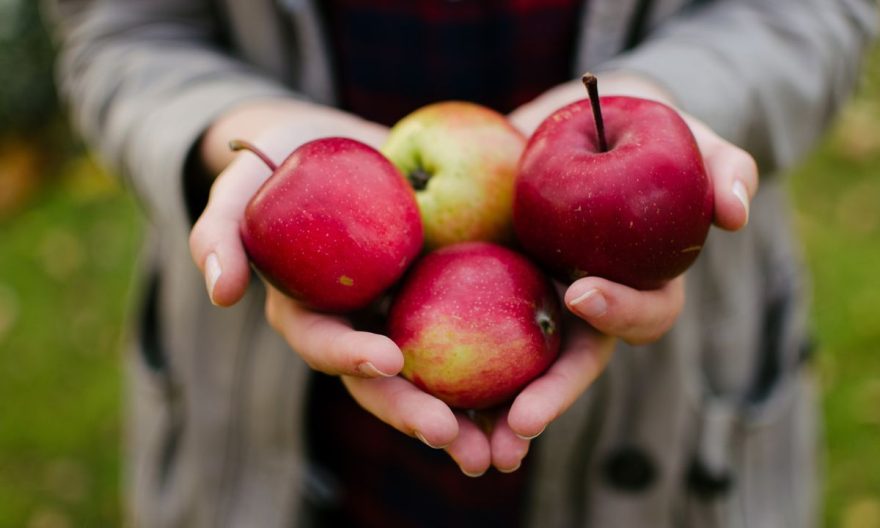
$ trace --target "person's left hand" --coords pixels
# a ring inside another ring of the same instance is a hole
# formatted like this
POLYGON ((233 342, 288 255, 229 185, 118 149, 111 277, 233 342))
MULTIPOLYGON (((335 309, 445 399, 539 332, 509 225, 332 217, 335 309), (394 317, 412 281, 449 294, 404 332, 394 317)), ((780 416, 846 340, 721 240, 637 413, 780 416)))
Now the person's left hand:
MULTIPOLYGON (((464 453, 481 454, 484 464, 489 452, 493 466, 502 471, 516 469, 527 452, 530 439, 541 433, 548 424, 564 412, 590 385, 609 361, 614 345, 614 337, 632 344, 648 344, 660 338, 673 326, 684 305, 684 277, 680 276, 656 290, 641 291, 598 277, 586 277, 573 282, 564 293, 564 302, 571 313, 579 318, 570 317, 564 328, 565 340, 561 356, 545 374, 532 382, 516 397, 508 411, 501 413, 489 434, 488 442, 475 435, 473 440, 461 440, 450 446, 464 453)), ((749 201, 757 190, 758 174, 754 160, 747 152, 721 138, 699 120, 679 111, 693 132, 714 188, 715 210, 714 224, 726 230, 737 231, 748 223, 749 201)), ((545 118, 563 105, 587 97, 580 82, 574 81, 555 88, 511 113, 508 119, 529 136, 545 118)), ((623 73, 600 76, 600 89, 604 93, 636 96, 658 100, 675 108, 673 100, 661 87, 647 79, 623 73)))
MULTIPOLYGON (((597 277, 585 277, 572 283, 565 294, 565 304, 575 314, 601 332, 621 338, 632 344, 646 344, 657 340, 671 328, 683 308, 685 279, 681 276, 657 290, 640 291, 597 277)), ((701 153, 714 191, 714 223, 723 230, 734 231, 744 228, 748 221, 750 200, 758 188, 758 173, 755 161, 747 152, 717 135, 708 126, 691 116, 676 109, 691 129, 701 153)), ((586 91, 581 82, 577 80, 557 86, 509 114, 510 121, 524 133, 530 135, 542 121, 559 108, 574 101, 586 98, 586 91)), ((626 95, 656 100, 675 108, 673 97, 663 88, 648 78, 625 72, 612 72, 599 75, 599 90, 602 95, 626 95)))

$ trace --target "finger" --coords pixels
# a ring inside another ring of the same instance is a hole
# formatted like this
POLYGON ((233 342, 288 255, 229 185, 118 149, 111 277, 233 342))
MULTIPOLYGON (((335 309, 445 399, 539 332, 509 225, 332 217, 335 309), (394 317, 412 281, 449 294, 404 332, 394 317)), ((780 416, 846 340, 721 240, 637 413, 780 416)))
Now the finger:
POLYGON ((207 206, 191 231, 189 241, 192 258, 203 274, 210 299, 215 305, 228 306, 237 302, 244 294, 248 285, 250 272, 247 257, 240 238, 239 230, 247 203, 270 173, 268 169, 247 153, 240 156, 214 181, 207 206))
POLYGON ((643 291, 635 289, 597 277, 587 277, 574 282, 567 290, 564 297, 565 303, 568 309, 602 333, 620 338, 631 344, 646 344, 657 340, 669 330, 675 322, 684 305, 684 278, 680 275, 659 289, 643 291))
POLYGON ((511 429, 508 423, 508 412, 504 412, 498 419, 492 432, 490 440, 492 459, 492 464, 495 468, 504 473, 510 473, 519 469, 523 460, 528 452, 530 444, 530 440, 517 436, 515 432, 511 429))
POLYGON ((313 369, 332 375, 348 375, 365 377, 394 376, 402 369, 404 360, 402 353, 395 343, 388 337, 374 333, 354 330, 347 321, 342 318, 311 311, 267 284, 266 317, 270 324, 304 360, 313 369))
POLYGON ((753 158, 747 152, 718 136, 706 126, 696 120, 690 119, 688 121, 695 135, 706 165, 706 170, 713 184, 715 209, 714 222, 721 228, 734 231, 743 228, 748 222, 750 202, 757 191, 759 181, 757 166, 753 158))
POLYGON ((470 477, 477 477, 483 475, 491 465, 492 457, 489 441, 482 429, 468 418, 460 414, 455 414, 458 422, 458 435, 445 449, 452 459, 457 463, 464 474, 470 477))
POLYGON ((756 191, 758 182, 757 167, 752 157, 741 149, 728 143, 709 152, 705 158, 708 173, 713 180, 715 201, 715 223, 720 227, 733 231, 740 229, 748 223, 750 202, 756 191))
POLYGON ((369 379, 343 376, 343 382, 352 396, 359 405, 382 421, 403 433, 417 438, 432 448, 438 449, 450 447, 459 434, 459 422, 449 407, 438 399, 425 393, 406 380, 400 377, 369 379))
POLYGON ((548 424, 562 414, 587 388, 605 368, 613 350, 613 338, 599 334, 584 324, 570 324, 567 342, 564 350, 557 361, 551 365, 547 372, 529 384, 515 399, 508 414, 508 425, 513 432, 522 438, 531 440, 541 434, 548 424))

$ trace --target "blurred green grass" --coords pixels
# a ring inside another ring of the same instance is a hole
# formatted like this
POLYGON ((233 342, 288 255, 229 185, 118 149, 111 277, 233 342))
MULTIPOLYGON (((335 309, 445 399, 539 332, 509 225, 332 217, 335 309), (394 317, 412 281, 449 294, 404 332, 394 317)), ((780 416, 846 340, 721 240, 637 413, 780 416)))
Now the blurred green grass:
POLYGON ((26 209, 0 222, 0 526, 66 527, 71 526, 113 526, 120 525, 119 482, 121 424, 121 356, 124 322, 129 310, 133 268, 141 241, 141 222, 132 199, 82 155, 56 166, 59 175, 40 190, 26 209))
MULTIPOLYGON (((122 357, 125 323, 131 313, 138 249, 141 245, 143 221, 133 200, 82 153, 76 152, 47 167, 46 182, 35 191, 22 191, 26 205, 0 219, 0 527, 63 528, 73 526, 118 526, 121 522, 120 490, 122 394, 122 357)), ((797 211, 796 224, 805 245, 805 255, 814 278, 814 325, 819 347, 817 355, 824 396, 823 404, 826 432, 824 524, 829 527, 880 528, 880 52, 872 54, 861 89, 818 149, 788 178, 797 211)))
POLYGON ((791 174, 789 182, 797 211, 796 225, 806 249, 806 258, 813 277, 813 323, 819 346, 817 355, 823 393, 826 449, 825 468, 825 525, 829 527, 862 528, 880 528, 880 49, 875 49, 867 63, 860 89, 820 147, 791 174))

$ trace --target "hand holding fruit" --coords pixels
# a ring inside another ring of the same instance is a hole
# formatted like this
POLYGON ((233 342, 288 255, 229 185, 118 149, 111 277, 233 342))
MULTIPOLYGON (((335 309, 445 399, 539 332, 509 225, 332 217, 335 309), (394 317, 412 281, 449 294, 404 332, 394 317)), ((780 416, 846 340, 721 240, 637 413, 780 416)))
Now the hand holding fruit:
MULTIPOLYGON (((748 219, 749 200, 754 196, 758 186, 757 168, 753 159, 747 152, 720 137, 699 120, 679 110, 681 115, 690 128, 697 143, 714 190, 714 224, 726 230, 735 231, 744 227, 748 219)), ((531 135, 542 121, 558 109, 575 101, 584 99, 585 93, 581 80, 574 80, 549 90, 541 96, 513 111, 508 117, 524 134, 531 135)), ((678 105, 670 93, 654 81, 641 75, 624 72, 607 72, 599 76, 602 95, 624 95, 658 101, 674 108, 678 105)))
MULTIPOLYGON (((249 283, 250 269, 240 234, 247 204, 271 172, 264 162, 250 153, 237 154, 229 149, 229 138, 244 138, 259 146, 271 160, 283 160, 292 150, 306 142, 327 136, 343 134, 373 146, 382 145, 388 129, 335 110, 287 100, 272 100, 247 104, 236 108, 216 122, 205 134, 200 149, 202 160, 209 171, 222 171, 213 183, 208 204, 190 234, 190 247, 193 259, 204 275, 209 296, 214 303, 223 306, 233 305, 243 296, 249 283)), ((381 335, 353 330, 349 322, 343 318, 312 312, 267 284, 266 310, 270 321, 310 366, 325 373, 370 376, 395 375, 403 365, 403 356, 391 340, 381 335)))
MULTIPOLYGON (((368 411, 405 434, 421 438, 428 445, 443 447, 469 475, 482 474, 491 464, 503 470, 514 470, 528 451, 529 441, 520 437, 534 436, 565 409, 600 371, 610 349, 609 339, 579 328, 563 346, 558 361, 520 393, 512 410, 499 410, 488 433, 465 413, 457 411, 397 375, 403 366, 402 352, 387 336, 355 330, 346 318, 313 312, 267 283, 266 311, 269 322, 311 368, 341 377, 354 398, 368 411)), ((217 305, 235 304, 248 285, 249 267, 239 234, 246 205, 271 171, 252 153, 229 154, 229 138, 250 139, 273 160, 283 160, 295 147, 319 137, 347 135, 377 146, 385 140, 386 129, 333 111, 304 107, 298 103, 272 101, 240 107, 216 123, 206 135, 201 148, 206 166, 219 171, 232 159, 214 183, 207 207, 191 233, 191 247, 194 259, 204 273, 210 297, 217 305)))
POLYGON ((569 320, 558 358, 543 374, 529 383, 510 403, 483 414, 475 414, 453 409, 437 398, 426 393, 407 380, 400 376, 378 379, 343 376, 343 381, 358 404, 377 417, 405 434, 417 437, 432 447, 445 450, 468 476, 479 476, 492 466, 503 472, 515 471, 528 452, 531 440, 541 434, 547 426, 574 403, 604 369, 612 353, 614 340, 597 332, 586 325, 569 320))
MULTIPOLYGON (((649 291, 642 291, 599 277, 591 276, 572 282, 565 296, 566 305, 577 315, 599 330, 636 344, 654 341, 671 327, 684 304, 684 280, 680 277, 665 283, 660 288, 649 291)), ((723 229, 736 231, 746 225, 748 218, 748 203, 758 184, 757 170, 754 161, 746 152, 719 137, 701 122, 686 114, 679 112, 690 128, 700 152, 713 190, 714 206, 713 222, 723 229)), ((584 98, 584 87, 579 81, 574 81, 560 86, 513 112, 509 118, 525 132, 530 133, 548 116, 565 105, 584 98)), ((675 105, 671 97, 665 90, 649 79, 620 71, 601 75, 602 95, 625 95, 645 98, 675 105)))
MULTIPOLYGON (((312 368, 340 376, 354 398, 371 413, 406 434, 418 437, 431 446, 445 448, 467 474, 480 474, 492 465, 502 470, 514 470, 528 451, 529 441, 573 403, 603 369, 613 347, 613 340, 584 325, 569 325, 558 360, 520 392, 509 406, 498 410, 490 427, 475 423, 468 414, 456 411, 397 375, 404 363, 400 349, 388 337, 354 330, 346 319, 312 312, 268 285, 267 314, 271 324, 312 368)), ((193 231, 190 241, 194 259, 204 273, 212 300, 219 305, 232 305, 243 294, 248 278, 247 260, 238 235, 246 204, 270 171, 255 157, 241 153, 214 183, 209 204, 193 231)), ((299 103, 283 103, 291 112, 278 112, 275 104, 254 108, 245 107, 212 127, 203 144, 208 167, 223 167, 222 155, 212 157, 210 152, 226 152, 226 143, 230 137, 251 138, 275 160, 281 160, 295 147, 313 138, 329 136, 351 136, 377 147, 387 133, 383 128, 328 109, 304 107, 299 103), (274 129, 271 133, 250 135, 247 130, 274 129), (297 125, 277 127, 280 122, 297 125)), ((598 329, 640 343, 665 333, 681 306, 681 279, 674 280, 659 290, 642 292, 593 277, 576 282, 565 297, 570 308, 605 303, 601 313, 586 318, 598 329), (577 287, 588 285, 592 289, 578 293, 577 287)))

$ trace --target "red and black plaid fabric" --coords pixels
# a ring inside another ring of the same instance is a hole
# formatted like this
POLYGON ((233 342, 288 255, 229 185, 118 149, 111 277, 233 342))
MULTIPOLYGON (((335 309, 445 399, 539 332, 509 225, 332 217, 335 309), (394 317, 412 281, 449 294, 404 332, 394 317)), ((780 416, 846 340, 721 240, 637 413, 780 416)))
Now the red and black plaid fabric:
POLYGON ((528 456, 520 469, 510 475, 491 470, 479 478, 466 477, 444 451, 432 449, 415 439, 405 436, 361 409, 345 391, 338 378, 315 374, 310 392, 312 399, 308 424, 310 461, 318 481, 318 492, 326 495, 312 498, 309 505, 313 519, 318 526, 395 528, 399 527, 480 528, 499 526, 510 528, 521 526, 528 484, 529 462, 528 456))
MULTIPOLYGON (((506 113, 557 84, 570 79, 580 0, 323 0, 322 5, 333 47, 341 107, 373 121, 390 125, 412 111, 428 103, 452 99, 473 101, 506 113)), ((508 475, 492 470, 478 479, 466 478, 444 452, 433 450, 383 424, 360 408, 347 394, 338 379, 315 374, 310 391, 308 443, 311 462, 323 478, 326 496, 310 501, 317 523, 324 526, 429 527, 520 526, 528 485, 529 457, 518 471, 508 475)))
POLYGON ((506 113, 555 85, 572 78, 572 64, 581 0, 324 0, 322 4, 333 49, 341 104, 344 108, 373 121, 390 125, 417 108, 432 102, 455 99, 476 102, 506 113))

